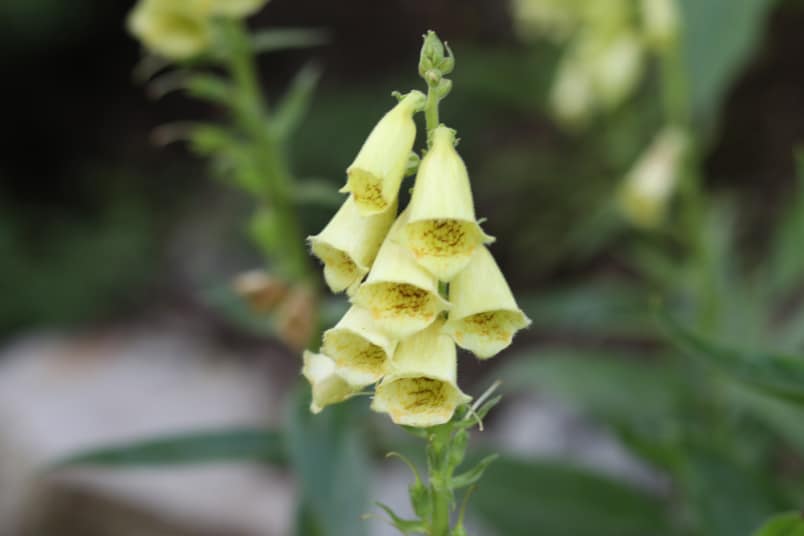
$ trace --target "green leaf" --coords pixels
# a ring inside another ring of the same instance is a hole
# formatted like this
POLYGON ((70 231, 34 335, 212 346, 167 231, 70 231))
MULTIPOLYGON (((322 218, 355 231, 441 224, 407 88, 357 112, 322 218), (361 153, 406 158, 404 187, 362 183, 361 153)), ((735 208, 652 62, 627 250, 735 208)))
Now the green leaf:
POLYGON ((489 467, 473 498, 472 511, 500 534, 507 536, 531 536, 537 534, 556 536, 657 536, 667 534, 669 524, 662 501, 646 492, 623 483, 559 462, 518 460, 510 457, 502 457, 489 467))
POLYGON ((252 47, 255 53, 265 53, 291 49, 306 48, 324 44, 329 40, 326 32, 322 30, 291 28, 286 28, 276 29, 264 30, 255 32, 251 37, 252 47))
POLYGON ((314 91, 321 74, 320 68, 313 64, 307 64, 297 73, 285 94, 277 104, 277 108, 271 119, 270 128, 279 139, 287 139, 299 125, 309 108, 314 91))
POLYGON ((665 313, 661 318, 672 341, 683 350, 698 357, 729 376, 743 383, 783 399, 804 405, 804 357, 773 354, 765 352, 743 350, 722 346, 683 326, 665 313))
POLYGON ((380 502, 374 503, 385 512, 390 517, 389 522, 403 534, 408 535, 414 533, 426 534, 427 530, 421 521, 417 520, 407 520, 400 517, 388 506, 380 502))
POLYGON ((303 205, 316 205, 323 208, 338 208, 343 202, 343 196, 331 182, 324 179, 312 178, 308 178, 299 181, 294 185, 291 192, 296 203, 303 205))
POLYGON ((801 245, 804 234, 804 149, 797 151, 796 157, 798 181, 796 191, 791 194, 793 200, 783 214, 780 222, 777 226, 770 253, 768 278, 771 292, 780 294, 782 297, 804 281, 804 249, 801 245))
POLYGON ((309 411, 310 397, 309 387, 304 385, 297 389, 290 404, 286 422, 289 458, 300 483, 301 499, 308 517, 306 523, 316 527, 322 536, 360 536, 366 534, 366 525, 361 517, 368 509, 368 481, 370 462, 358 423, 359 419, 364 419, 366 410, 364 400, 351 401, 327 408, 322 413, 314 415, 309 411))
POLYGON ((743 408, 753 415, 755 419, 763 423, 778 436, 782 438, 800 453, 804 454, 804 409, 799 406, 777 398, 736 382, 731 382, 724 391, 734 405, 743 408))
POLYGON ((186 80, 186 88, 189 95, 197 98, 220 104, 227 105, 232 101, 234 93, 234 88, 225 80, 217 76, 206 74, 194 74, 186 80))
POLYGON ((804 513, 799 511, 780 514, 775 516, 768 521, 759 529, 752 536, 804 536, 804 513))
POLYGON ((706 124, 711 123, 729 87, 756 48, 764 27, 767 15, 775 0, 678 0, 682 18, 682 54, 691 97, 693 112, 697 118, 706 124))
POLYGON ((687 462, 681 472, 682 486, 695 513, 699 533, 709 536, 730 536, 747 534, 776 510, 777 506, 772 499, 771 489, 768 482, 764 480, 759 468, 754 469, 740 465, 729 459, 727 453, 702 450, 694 450, 688 453, 687 462))
POLYGON ((168 465, 248 460, 284 464, 286 456, 282 437, 277 431, 256 429, 228 429, 187 433, 101 447, 77 453, 56 462, 56 466, 83 465, 125 466, 160 465, 168 465))
POLYGON ((473 485, 480 480, 488 466, 497 459, 499 458, 499 455, 495 453, 487 456, 484 458, 471 469, 452 478, 451 483, 452 489, 459 489, 473 485))

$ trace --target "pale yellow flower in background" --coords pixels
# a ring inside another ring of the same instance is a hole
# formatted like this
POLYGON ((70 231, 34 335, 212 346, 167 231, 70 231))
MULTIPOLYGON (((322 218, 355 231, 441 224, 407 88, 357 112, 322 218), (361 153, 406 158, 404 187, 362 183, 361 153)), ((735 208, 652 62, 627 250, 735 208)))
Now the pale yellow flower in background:
POLYGON ((393 200, 387 211, 369 216, 362 216, 355 203, 353 196, 349 196, 332 219, 320 233, 308 238, 313 254, 323 262, 325 279, 332 292, 340 292, 346 289, 354 289, 368 272, 385 237, 396 216, 396 200, 393 200))
POLYGON ((397 198, 401 183, 408 164, 416 133, 416 126, 412 115, 423 107, 425 100, 425 95, 418 91, 413 91, 408 94, 378 122, 364 143, 354 161, 347 170, 347 184, 339 191, 351 192, 360 211, 365 215, 376 214, 390 209, 397 198))
POLYGON ((319 413, 325 406, 341 402, 357 393, 359 389, 349 384, 337 371, 334 360, 326 355, 305 351, 303 355, 303 362, 302 373, 312 387, 312 400, 310 408, 313 413, 319 413))
POLYGON ((351 299, 353 303, 369 310, 380 328, 394 338, 401 339, 423 329, 433 322, 438 314, 450 306, 440 295, 436 278, 417 263, 409 251, 397 242, 402 228, 408 220, 409 212, 407 208, 397 219, 383 243, 365 282, 356 290, 351 299))
POLYGON ((675 40, 677 36, 679 28, 679 15, 675 4, 675 0, 642 0, 641 6, 643 25, 647 40, 658 47, 663 48, 675 40))
POLYGON ((478 358, 489 358, 510 345, 515 332, 530 325, 530 321, 519 308, 505 279, 493 257, 486 247, 480 247, 474 254, 470 263, 451 283, 449 290, 450 301, 453 305, 444 331, 452 336, 458 345, 473 352, 478 358))
POLYGON ((228 17, 236 18, 247 17, 257 12, 266 4, 268 0, 210 0, 210 9, 212 14, 228 17))
POLYGON ((129 31, 151 51, 172 60, 181 60, 188 59, 205 51, 209 46, 211 39, 211 31, 208 14, 209 0, 140 0, 129 14, 127 24, 129 31))
POLYGON ((602 106, 607 109, 612 109, 620 105, 635 89, 641 77, 643 65, 643 44, 638 34, 634 32, 625 31, 620 33, 614 38, 604 43, 591 42, 588 46, 595 50, 589 67, 593 74, 594 91, 600 96, 602 106))
POLYGON ((483 243, 491 243, 494 239, 483 232, 476 219, 470 183, 465 164, 455 149, 455 132, 441 124, 433 132, 432 146, 420 163, 409 207, 409 220, 403 229, 402 242, 413 254, 417 262, 442 281, 449 281, 466 266, 474 250, 483 243))
POLYGON ((353 305, 336 325, 324 333, 322 350, 326 355, 331 356, 341 377, 353 386, 364 386, 375 383, 385 375, 397 344, 377 327, 369 311, 353 305))
POLYGON ((570 126, 581 126, 591 117, 595 107, 595 100, 594 89, 590 74, 578 62, 564 61, 560 65, 556 78, 550 90, 549 101, 550 107, 557 118, 563 123, 570 126))
POLYGON ((457 359, 455 345, 451 338, 441 331, 443 322, 439 320, 426 329, 400 343, 392 361, 392 371, 385 376, 376 389, 372 405, 373 410, 389 414, 393 422, 397 424, 418 427, 428 427, 448 422, 459 405, 469 402, 471 398, 463 393, 457 385, 457 359))
POLYGON ((678 128, 668 127, 659 133, 636 163, 624 180, 619 199, 624 215, 636 226, 644 228, 653 228, 659 225, 664 219, 668 206, 680 179, 682 164, 689 142, 685 133, 678 128))

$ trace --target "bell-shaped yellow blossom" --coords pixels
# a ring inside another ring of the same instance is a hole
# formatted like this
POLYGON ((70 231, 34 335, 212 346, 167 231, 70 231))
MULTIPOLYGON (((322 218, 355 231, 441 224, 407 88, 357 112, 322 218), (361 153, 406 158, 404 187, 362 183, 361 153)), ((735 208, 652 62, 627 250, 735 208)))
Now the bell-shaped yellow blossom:
POLYGON ((406 170, 416 134, 416 127, 412 115, 423 107, 426 97, 419 91, 413 91, 408 94, 378 122, 364 143, 354 161, 347 169, 347 183, 340 192, 351 192, 361 213, 368 215, 389 210, 397 198, 400 186, 406 170))
POLYGON ((668 127, 657 136, 626 177, 620 195, 620 205, 626 217, 636 226, 644 228, 654 228, 663 221, 667 207, 679 181, 680 169, 688 143, 687 136, 677 128, 668 127))
POLYGON ((477 223, 468 174, 463 161, 455 149, 455 132, 441 124, 433 132, 432 146, 420 164, 409 207, 409 220, 403 229, 402 240, 420 264, 442 281, 450 281, 469 261, 474 250, 482 244, 492 242, 493 238, 485 234, 477 223))
POLYGON ((601 100, 601 104, 607 109, 612 109, 618 106, 632 93, 640 79, 643 66, 643 45, 640 38, 635 32, 623 31, 611 40, 591 39, 587 46, 594 50, 590 55, 591 67, 594 77, 595 89, 601 100))
POLYGON ((428 328, 401 342, 392 360, 391 372, 385 376, 376 389, 372 405, 373 410, 387 413, 396 424, 418 427, 428 427, 448 422, 459 405, 466 403, 471 399, 460 390, 457 384, 457 366, 455 345, 451 338, 442 332, 443 321, 437 321, 428 328))
POLYGON ((449 292, 450 300, 453 305, 445 329, 461 347, 471 351, 479 358, 489 358, 510 345, 515 332, 530 325, 530 321, 519 308, 504 277, 490 252, 484 246, 477 249, 467 267, 451 282, 449 292))
POLYGON ((250 16, 260 10, 266 4, 268 0, 211 0, 210 10, 212 14, 227 17, 238 18, 250 16))
POLYGON ((442 310, 449 308, 449 304, 440 295, 436 278, 416 262, 410 252, 403 246, 398 243, 401 230, 408 220, 409 208, 397 218, 381 247, 365 282, 357 289, 351 298, 354 304, 368 309, 381 329, 395 339, 402 339, 429 326, 442 310))
POLYGON ((312 400, 310 408, 313 413, 318 413, 326 406, 340 402, 356 394, 359 389, 349 384, 337 371, 334 360, 326 355, 305 351, 303 355, 303 362, 302 373, 312 386, 312 400))
POLYGON ((136 37, 151 51, 172 60, 184 60, 199 54, 207 48, 211 39, 211 31, 209 20, 208 0, 140 0, 129 15, 127 22, 128 29, 136 37))
POLYGON ((324 264, 324 274, 326 282, 333 292, 338 292, 355 287, 369 271, 380 246, 393 222, 396 211, 396 200, 392 201, 388 211, 364 217, 357 208, 353 196, 349 196, 333 218, 319 234, 308 238, 312 251, 324 264))
POLYGON ((375 383, 387 373, 391 358, 396 347, 396 342, 392 340, 378 328, 367 310, 353 305, 338 323, 324 333, 322 351, 333 359, 339 374, 351 385, 363 386, 375 383))
POLYGON ((667 46, 675 40, 678 33, 679 17, 675 3, 675 0, 642 0, 642 16, 645 35, 649 42, 661 49, 667 46))

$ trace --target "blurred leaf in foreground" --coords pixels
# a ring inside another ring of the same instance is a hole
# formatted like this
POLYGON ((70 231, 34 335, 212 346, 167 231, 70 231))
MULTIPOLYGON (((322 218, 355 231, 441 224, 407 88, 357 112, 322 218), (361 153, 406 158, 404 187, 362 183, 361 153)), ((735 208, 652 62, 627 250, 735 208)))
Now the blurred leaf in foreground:
POLYGON ((772 518, 753 534, 753 536, 804 536, 804 513, 800 512, 787 512, 789 513, 780 514, 772 518))

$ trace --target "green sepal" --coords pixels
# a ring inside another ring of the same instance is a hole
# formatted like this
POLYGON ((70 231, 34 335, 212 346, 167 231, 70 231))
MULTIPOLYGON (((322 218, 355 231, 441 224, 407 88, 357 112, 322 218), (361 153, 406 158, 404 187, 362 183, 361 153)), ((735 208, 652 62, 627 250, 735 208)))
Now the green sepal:
POLYGON ((389 523, 399 530, 403 535, 416 534, 427 534, 427 530, 424 524, 418 520, 407 520, 400 517, 388 506, 379 501, 374 503, 385 512, 389 517, 389 523))

